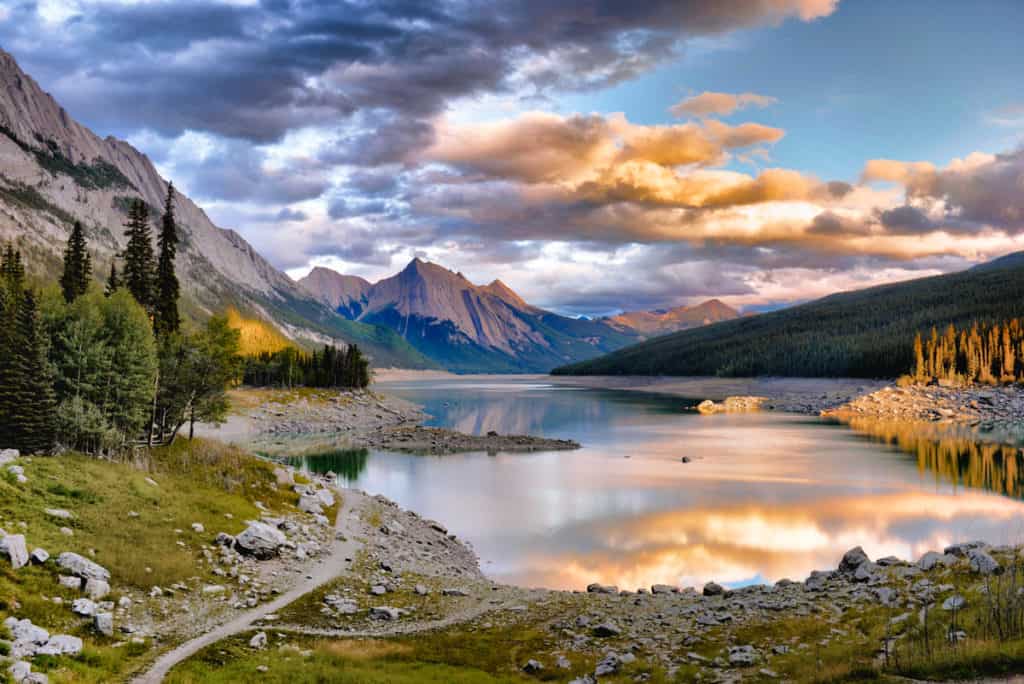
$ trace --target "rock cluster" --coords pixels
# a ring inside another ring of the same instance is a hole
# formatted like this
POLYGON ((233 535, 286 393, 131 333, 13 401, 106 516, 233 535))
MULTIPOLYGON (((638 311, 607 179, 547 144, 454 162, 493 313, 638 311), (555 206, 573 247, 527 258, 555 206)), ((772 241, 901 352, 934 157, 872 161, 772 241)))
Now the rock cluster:
POLYGON ((718 413, 725 413, 755 411, 760 410, 763 405, 768 401, 768 397, 752 396, 731 396, 726 398, 723 402, 717 403, 711 400, 706 400, 697 405, 696 410, 700 413, 706 415, 718 413))
POLYGON ((1018 425, 1024 420, 1024 392, 1016 386, 992 387, 985 386, 947 387, 934 385, 902 387, 888 386, 830 410, 822 412, 822 415, 844 418, 859 416, 886 419, 976 424, 980 423, 1018 425))

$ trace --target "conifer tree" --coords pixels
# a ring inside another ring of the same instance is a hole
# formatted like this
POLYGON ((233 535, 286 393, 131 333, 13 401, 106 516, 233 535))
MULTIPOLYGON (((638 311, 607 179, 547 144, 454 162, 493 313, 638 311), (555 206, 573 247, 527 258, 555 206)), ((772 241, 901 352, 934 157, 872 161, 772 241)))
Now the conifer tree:
POLYGON ((131 206, 125 234, 128 238, 128 243, 124 252, 124 285, 140 304, 152 314, 154 306, 154 253, 149 223, 149 213, 147 205, 140 199, 136 199, 131 206))
POLYGON ((47 343, 41 327, 34 293, 26 291, 18 305, 17 326, 14 332, 15 351, 11 372, 13 379, 15 404, 11 409, 9 421, 15 447, 27 453, 41 453, 50 451, 54 444, 56 428, 56 402, 47 360, 47 343))
POLYGON ((71 303, 78 297, 86 293, 91 276, 91 260, 87 247, 81 223, 76 221, 68 240, 64 254, 63 271, 60 282, 65 301, 71 303))
POLYGON ((154 307, 154 329, 160 336, 177 331, 180 327, 180 318, 178 303, 180 289, 174 265, 179 238, 175 219, 173 203, 175 194, 173 183, 170 183, 168 189, 158 242, 160 248, 156 274, 156 287, 154 307))
POLYGON ((112 261, 105 291, 105 295, 109 297, 121 287, 121 281, 116 266, 116 262, 112 261))

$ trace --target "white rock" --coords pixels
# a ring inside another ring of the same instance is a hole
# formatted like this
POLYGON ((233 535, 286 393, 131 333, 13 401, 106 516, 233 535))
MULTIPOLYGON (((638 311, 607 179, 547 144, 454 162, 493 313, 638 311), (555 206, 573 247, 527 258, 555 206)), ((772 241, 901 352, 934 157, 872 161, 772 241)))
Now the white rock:
POLYGON ((59 582, 61 586, 77 591, 82 589, 83 580, 79 577, 68 575, 63 575, 59 577, 59 582))
POLYGON ((52 517, 62 519, 69 520, 74 518, 74 516, 71 512, 64 509, 47 508, 43 510, 46 514, 52 517))
POLYGON ((324 507, 332 507, 335 503, 335 498, 332 492, 328 489, 321 489, 316 492, 316 496, 324 507))
POLYGON ((20 457, 20 452, 16 449, 2 449, 0 452, 0 465, 7 465, 20 457))
POLYGON ((193 531, 200 534, 205 532, 205 528, 203 524, 196 522, 191 524, 191 527, 193 531))
POLYGON ((114 633, 113 622, 113 613, 105 612, 95 614, 94 621, 95 629, 101 634, 108 637, 112 637, 114 633))
POLYGON ((259 559, 268 559, 277 555, 281 546, 287 542, 286 536, 276 528, 261 522, 252 522, 236 539, 236 545, 242 551, 259 559))
POLYGON ((110 572, 106 569, 94 562, 75 553, 65 552, 59 555, 57 561, 58 565, 76 575, 85 579, 96 579, 104 581, 110 581, 110 572))
POLYGON ((28 662, 22 661, 16 661, 8 668, 8 672, 15 684, 23 684, 29 676, 31 672, 31 666, 28 662))
POLYGON ((298 509, 303 512, 315 514, 321 514, 323 513, 321 501, 317 496, 311 495, 302 495, 299 500, 298 505, 298 509))
POLYGON ((266 633, 261 631, 257 633, 250 639, 249 644, 250 648, 261 650, 265 649, 268 641, 266 633))
POLYGON ((94 601, 87 598, 80 598, 73 601, 72 606, 72 612, 83 617, 93 617, 97 611, 97 607, 94 601))
POLYGON ((80 638, 68 635, 54 635, 37 651, 36 655, 79 655, 82 651, 83 643, 80 638))
POLYGON ((101 580, 91 578, 86 581, 84 589, 85 592, 88 597, 94 600, 100 600, 106 597, 110 592, 110 586, 108 582, 101 580))
POLYGON ((35 548, 30 555, 30 560, 34 563, 40 565, 45 563, 50 558, 50 554, 44 549, 40 548, 35 548))
POLYGON ((6 556, 14 569, 20 569, 29 563, 29 557, 24 536, 19 534, 17 535, 8 535, 0 539, 0 555, 6 556))

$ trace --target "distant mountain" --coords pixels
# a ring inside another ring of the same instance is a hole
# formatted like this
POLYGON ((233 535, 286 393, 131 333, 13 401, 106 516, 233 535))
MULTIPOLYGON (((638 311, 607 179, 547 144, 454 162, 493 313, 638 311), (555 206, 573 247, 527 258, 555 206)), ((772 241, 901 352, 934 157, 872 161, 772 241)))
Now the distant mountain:
POLYGON ((540 372, 568 362, 594 357, 638 340, 638 333, 603 322, 568 318, 530 305, 499 279, 482 287, 439 265, 415 259, 399 273, 371 285, 363 280, 318 267, 299 282, 304 288, 339 312, 357 321, 386 327, 394 331, 425 355, 446 368, 458 372, 540 372))
MULTIPOLYGON (((112 257, 124 248, 123 226, 129 203, 139 197, 150 206, 155 225, 164 203, 168 183, 160 177, 150 160, 128 143, 112 137, 101 138, 77 122, 18 65, 12 56, 0 49, 0 243, 14 241, 26 255, 29 267, 39 274, 56 275, 72 222, 79 219, 85 228, 98 278, 106 276, 112 257)), ((236 232, 216 227, 202 209, 180 193, 174 206, 183 237, 176 267, 182 283, 185 312, 198 319, 234 306, 248 316, 267 320, 292 339, 319 344, 331 340, 362 345, 376 364, 410 367, 437 367, 392 331, 348 320, 324 305, 264 259, 236 232)))
POLYGON ((658 336, 726 320, 736 319, 740 316, 739 312, 717 299, 713 299, 691 307, 683 306, 665 310, 626 312, 618 315, 609 317, 604 320, 618 329, 635 331, 646 338, 658 336))
POLYGON ((894 377, 911 369, 913 337, 917 331, 926 334, 934 327, 970 325, 974 321, 995 321, 1024 317, 1024 252, 1018 252, 965 271, 831 295, 815 301, 774 312, 722 322, 665 336, 623 349, 597 359, 558 368, 553 372, 568 375, 705 375, 746 376, 769 375, 801 376, 894 377))

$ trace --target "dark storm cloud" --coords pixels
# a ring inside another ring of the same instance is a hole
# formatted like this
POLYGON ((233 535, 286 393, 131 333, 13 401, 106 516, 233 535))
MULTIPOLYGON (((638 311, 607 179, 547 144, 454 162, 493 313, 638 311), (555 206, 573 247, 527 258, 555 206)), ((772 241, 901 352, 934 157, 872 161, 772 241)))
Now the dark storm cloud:
POLYGON ((880 215, 881 222, 888 232, 894 234, 922 234, 930 232, 936 229, 934 222, 923 212, 918 208, 908 205, 902 206, 882 211, 880 215))
POLYGON ((377 2, 267 1, 255 6, 166 0, 128 5, 114 2, 89 3, 59 26, 45 25, 32 3, 16 6, 0 30, 0 42, 90 125, 122 133, 146 127, 171 137, 189 128, 260 142, 276 140, 293 127, 324 124, 361 110, 385 109, 403 118, 422 118, 440 112, 452 99, 481 92, 601 87, 631 77, 670 55, 685 37, 720 33, 797 16, 806 20, 829 14, 835 8, 830 0, 724 1, 713 3, 671 0, 630 3, 596 0, 573 3, 509 0, 491 2, 387 0, 377 2))

